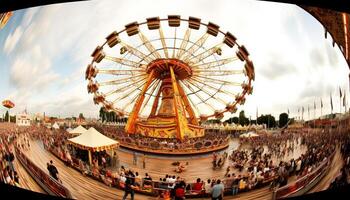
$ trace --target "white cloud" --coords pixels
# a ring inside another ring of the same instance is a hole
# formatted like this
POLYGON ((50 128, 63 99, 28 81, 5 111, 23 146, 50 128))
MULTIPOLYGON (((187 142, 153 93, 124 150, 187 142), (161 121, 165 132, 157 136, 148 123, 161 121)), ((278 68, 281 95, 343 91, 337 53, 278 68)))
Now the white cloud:
POLYGON ((259 114, 272 112, 276 116, 289 108, 292 114, 297 113, 297 107, 313 103, 314 99, 320 97, 329 100, 329 90, 339 85, 347 86, 347 78, 348 70, 339 50, 331 47, 331 42, 324 39, 323 29, 316 20, 306 14, 302 9, 290 4, 281 4, 257 1, 233 1, 229 0, 205 1, 166 1, 162 0, 152 1, 152 7, 149 1, 122 1, 103 0, 97 1, 79 2, 44 6, 39 9, 31 9, 26 12, 21 23, 15 31, 7 37, 4 48, 7 53, 15 52, 10 75, 12 84, 16 86, 17 91, 11 95, 23 104, 32 105, 32 112, 45 111, 55 115, 76 115, 83 111, 88 116, 96 116, 97 107, 93 104, 91 95, 87 94, 84 73, 85 67, 91 59, 90 55, 96 46, 102 43, 110 32, 123 29, 125 24, 134 21, 142 22, 148 17, 158 16, 165 18, 169 14, 179 14, 185 18, 192 16, 201 18, 204 23, 211 21, 220 25, 223 31, 229 31, 237 37, 239 43, 246 46, 254 63, 256 70, 256 78, 253 95, 249 96, 245 105, 238 108, 245 110, 247 115, 255 116, 256 107, 259 107, 259 114), (49 91, 48 88, 56 88, 49 91), (60 62, 56 60, 65 60, 60 62))
POLYGON ((26 27, 31 23, 33 18, 39 9, 40 8, 36 7, 34 8, 30 8, 26 10, 26 12, 23 17, 22 24, 25 28, 26 27))
POLYGON ((25 93, 29 93, 33 96, 38 95, 42 95, 44 91, 42 91, 46 89, 60 76, 51 70, 51 61, 43 55, 40 46, 36 45, 33 49, 28 55, 18 56, 14 62, 11 68, 10 75, 10 81, 15 87, 19 91, 25 93))
POLYGON ((4 52, 8 54, 12 52, 11 51, 15 48, 23 33, 23 31, 21 27, 22 26, 18 26, 13 33, 14 34, 10 34, 6 39, 4 47, 4 52))

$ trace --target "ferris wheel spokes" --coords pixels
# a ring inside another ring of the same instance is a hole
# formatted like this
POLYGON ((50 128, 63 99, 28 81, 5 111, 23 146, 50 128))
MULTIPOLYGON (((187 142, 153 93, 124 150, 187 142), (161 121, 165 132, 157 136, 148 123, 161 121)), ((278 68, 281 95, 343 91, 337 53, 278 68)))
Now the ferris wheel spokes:
POLYGON ((106 96, 108 96, 115 93, 122 92, 126 91, 128 89, 132 89, 131 85, 132 86, 140 87, 138 86, 143 84, 144 84, 144 83, 147 78, 142 78, 144 79, 141 79, 135 82, 133 82, 122 87, 115 90, 111 90, 111 91, 106 93, 106 96))
POLYGON ((191 58, 191 62, 193 62, 192 66, 197 64, 206 58, 208 58, 210 56, 214 55, 215 53, 219 55, 221 54, 221 48, 224 44, 225 43, 220 43, 211 48, 191 58))
POLYGON ((192 76, 194 80, 198 79, 197 80, 205 81, 204 79, 212 81, 212 83, 218 84, 221 85, 226 85, 239 86, 243 85, 241 83, 235 82, 226 81, 218 79, 213 79, 215 78, 204 76, 198 75, 194 75, 192 76))
POLYGON ((201 102, 199 103, 203 103, 205 104, 213 111, 215 111, 215 108, 211 105, 206 102, 207 101, 202 98, 204 97, 202 97, 197 93, 202 90, 198 90, 196 93, 195 91, 192 87, 188 82, 187 80, 182 80, 181 82, 185 84, 190 91, 191 89, 192 94, 196 95, 198 99, 200 99, 201 102))
POLYGON ((221 93, 226 94, 226 95, 236 97, 234 96, 238 95, 225 90, 220 89, 222 88, 217 88, 213 86, 208 83, 194 79, 193 80, 207 86, 208 87, 221 93))
POLYGON ((193 74, 205 74, 205 76, 220 76, 231 75, 244 74, 245 71, 243 70, 193 70, 193 74))
POLYGON ((226 102, 220 98, 219 97, 215 97, 215 95, 220 91, 218 90, 217 90, 213 93, 209 92, 206 88, 205 90, 205 86, 207 86, 207 85, 201 82, 198 82, 202 84, 202 86, 198 86, 195 82, 195 80, 189 80, 188 82, 192 85, 196 87, 200 90, 207 94, 208 95, 208 99, 206 100, 205 101, 209 100, 211 98, 215 99, 216 100, 224 105, 225 105, 228 103, 226 102))
POLYGON ((166 44, 164 34, 162 29, 161 26, 158 30, 160 31, 158 31, 159 33, 161 42, 165 57, 165 58, 169 58, 168 49, 168 48, 166 44))
POLYGON ((115 57, 106 55, 105 58, 106 59, 114 62, 119 64, 131 67, 138 69, 143 68, 143 69, 145 68, 143 64, 141 64, 138 62, 136 62, 131 60, 115 57))
POLYGON ((185 52, 185 50, 188 44, 190 35, 191 35, 191 29, 188 28, 185 33, 184 38, 181 43, 179 51, 177 53, 176 58, 179 59, 182 57, 185 52))
POLYGON ((139 34, 138 32, 139 37, 145 46, 154 58, 157 59, 161 58, 161 56, 155 49, 155 48, 146 36, 140 31, 139 34))
MULTIPOLYGON (((140 74, 138 75, 137 75, 129 77, 113 80, 111 80, 99 82, 98 83, 99 86, 116 85, 128 82, 129 81, 136 81, 133 79, 135 79, 139 77, 144 77, 147 75, 145 74, 140 74)), ((139 79, 135 80, 137 81, 139 79)))
POLYGON ((208 69, 223 66, 221 65, 225 65, 234 61, 238 60, 238 57, 236 56, 232 57, 219 60, 209 62, 195 65, 192 66, 193 69, 208 69))

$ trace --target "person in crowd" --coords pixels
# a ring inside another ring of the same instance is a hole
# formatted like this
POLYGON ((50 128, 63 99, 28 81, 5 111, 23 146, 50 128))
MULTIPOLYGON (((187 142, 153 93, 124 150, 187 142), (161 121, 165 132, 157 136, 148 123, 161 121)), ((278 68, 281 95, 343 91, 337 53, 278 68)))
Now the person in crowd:
POLYGON ((203 188, 203 183, 200 178, 197 178, 196 182, 194 183, 192 187, 192 191, 199 194, 200 193, 202 192, 203 188))
POLYGON ((185 198, 185 189, 186 183, 183 181, 181 181, 178 185, 177 187, 176 185, 175 194, 175 200, 184 200, 185 198))
POLYGON ((132 172, 130 171, 128 171, 125 183, 124 193, 125 192, 123 197, 122 200, 126 200, 127 197, 130 193, 131 199, 132 200, 134 200, 134 188, 135 190, 134 182, 135 178, 132 172))
POLYGON ((145 188, 150 187, 152 186, 152 178, 147 174, 149 173, 145 173, 144 181, 143 185, 144 183, 144 187, 147 187, 145 188))
POLYGON ((137 165, 137 155, 135 151, 133 153, 133 165, 137 165))
POLYGON ((135 172, 135 186, 140 187, 141 187, 141 177, 138 172, 135 172))
POLYGON ((60 181, 58 175, 59 173, 57 169, 54 165, 52 160, 50 160, 50 163, 48 167, 50 172, 51 172, 52 177, 58 181, 60 181))
POLYGON ((207 183, 205 185, 205 193, 207 194, 211 194, 211 190, 212 188, 211 183, 211 179, 207 179, 207 183))
POLYGON ((213 186, 211 195, 212 199, 213 200, 222 200, 223 198, 224 192, 224 188, 223 184, 222 184, 220 179, 219 179, 215 182, 217 183, 213 186))
POLYGON ((146 167, 146 158, 145 154, 143 154, 142 159, 142 164, 144 170, 146 167))

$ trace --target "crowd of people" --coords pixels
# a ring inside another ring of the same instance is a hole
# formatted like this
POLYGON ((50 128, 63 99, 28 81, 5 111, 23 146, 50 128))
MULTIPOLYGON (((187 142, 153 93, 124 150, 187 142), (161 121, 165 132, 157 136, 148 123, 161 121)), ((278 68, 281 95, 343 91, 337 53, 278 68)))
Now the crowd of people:
MULTIPOLYGON (((310 129, 286 130, 282 133, 261 135, 255 138, 241 138, 240 143, 250 145, 250 149, 239 149, 232 151, 229 155, 225 153, 221 155, 213 154, 213 165, 219 166, 228 158, 230 163, 226 170, 225 176, 220 179, 209 179, 205 181, 200 178, 193 182, 188 182, 178 175, 166 175, 158 180, 153 180, 147 172, 144 176, 122 166, 116 153, 111 156, 103 152, 98 155, 93 155, 93 166, 88 166, 87 162, 80 159, 77 151, 69 147, 66 142, 69 137, 68 133, 63 130, 50 130, 44 127, 33 127, 21 129, 13 125, 2 124, 0 129, 1 177, 3 182, 15 185, 19 185, 19 178, 13 164, 14 158, 11 146, 15 140, 18 148, 27 151, 30 147, 29 138, 42 140, 47 149, 54 148, 65 161, 72 162, 77 158, 87 174, 97 168, 96 175, 103 181, 111 185, 116 185, 125 190, 125 197, 129 195, 133 196, 134 191, 158 191, 161 195, 182 199, 187 195, 209 195, 216 199, 220 199, 223 194, 229 191, 233 194, 257 188, 267 183, 274 187, 286 185, 291 176, 301 177, 310 173, 331 155, 339 143, 344 160, 344 166, 339 177, 332 183, 331 187, 337 187, 349 177, 350 159, 350 138, 347 131, 334 131, 323 129, 310 129), (304 151, 297 158, 286 159, 296 148, 305 147, 304 151), (115 166, 118 170, 114 172, 105 168, 109 166, 115 166)), ((47 167, 49 174, 59 182, 58 170, 51 161, 47 167)), ((133 159, 137 164, 137 158, 134 154, 133 159)))
POLYGON ((2 123, 0 127, 0 181, 5 183, 8 184, 16 186, 20 186, 20 183, 18 174, 17 170, 14 165, 15 156, 13 150, 12 145, 16 138, 16 134, 18 131, 14 125, 9 123, 2 123))
MULTIPOLYGON (((343 161, 343 166, 340 171, 338 175, 332 182, 329 187, 331 189, 336 189, 341 187, 345 185, 350 183, 350 135, 348 134, 342 134, 342 136, 343 137, 339 138, 340 146, 340 150, 343 161)), ((350 127, 344 126, 340 128, 341 131, 347 133, 350 131, 349 128, 350 127)))

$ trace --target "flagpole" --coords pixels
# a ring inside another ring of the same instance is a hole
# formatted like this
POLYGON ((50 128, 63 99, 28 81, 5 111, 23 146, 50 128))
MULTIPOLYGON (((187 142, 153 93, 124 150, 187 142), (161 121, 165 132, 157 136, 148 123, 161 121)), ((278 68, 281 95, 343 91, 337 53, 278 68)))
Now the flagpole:
POLYGON ((339 86, 340 98, 340 103, 339 101, 340 105, 340 115, 341 113, 341 102, 342 98, 341 100, 342 96, 341 88, 339 86))
POLYGON ((322 112, 323 106, 322 97, 321 100, 321 116, 319 117, 322 117, 322 112))

